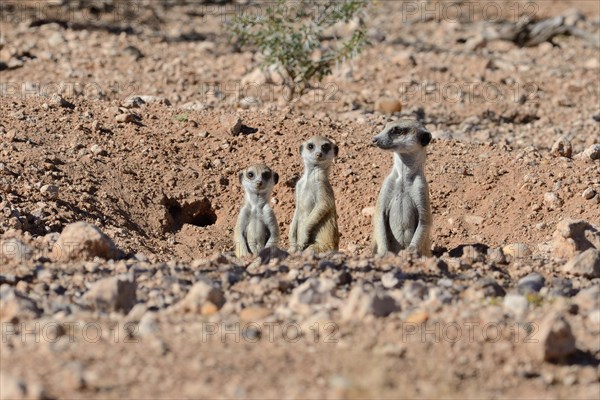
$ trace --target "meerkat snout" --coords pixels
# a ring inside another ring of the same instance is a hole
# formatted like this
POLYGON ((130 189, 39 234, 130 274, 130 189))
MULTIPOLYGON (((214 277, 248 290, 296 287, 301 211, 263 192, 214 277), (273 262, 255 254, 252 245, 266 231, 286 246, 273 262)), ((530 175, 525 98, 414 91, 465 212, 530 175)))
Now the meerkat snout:
POLYGON ((373 137, 372 144, 384 150, 390 150, 402 153, 414 153, 427 146, 430 142, 432 138, 431 133, 418 121, 405 119, 388 123, 382 131, 373 137))

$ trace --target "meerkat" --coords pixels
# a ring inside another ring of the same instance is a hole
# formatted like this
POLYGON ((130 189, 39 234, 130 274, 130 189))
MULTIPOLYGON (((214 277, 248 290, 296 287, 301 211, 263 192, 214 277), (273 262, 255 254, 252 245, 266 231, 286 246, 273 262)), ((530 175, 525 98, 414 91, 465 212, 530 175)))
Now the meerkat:
POLYGON ((318 253, 337 250, 339 246, 339 235, 334 192, 329 181, 329 171, 334 158, 338 155, 339 149, 337 145, 327 138, 315 136, 302 143, 299 150, 305 166, 304 173, 296 184, 295 199, 296 206, 289 232, 290 252, 302 251, 307 248, 311 248, 318 253))
POLYGON ((393 151, 393 166, 391 172, 384 181, 379 194, 373 219, 374 230, 372 240, 372 249, 374 254, 382 255, 389 251, 396 253, 403 249, 415 251, 420 255, 431 256, 431 244, 430 235, 432 224, 428 185, 425 176, 426 147, 432 139, 431 134, 423 125, 416 121, 406 119, 388 123, 382 132, 373 137, 373 144, 384 150, 393 151))
POLYGON ((250 255, 257 255, 262 249, 278 245, 279 237, 279 229, 275 214, 269 203, 273 187, 279 180, 278 174, 265 165, 256 164, 248 167, 239 173, 239 180, 244 190, 244 203, 238 217, 234 232, 235 255, 240 258, 250 255))

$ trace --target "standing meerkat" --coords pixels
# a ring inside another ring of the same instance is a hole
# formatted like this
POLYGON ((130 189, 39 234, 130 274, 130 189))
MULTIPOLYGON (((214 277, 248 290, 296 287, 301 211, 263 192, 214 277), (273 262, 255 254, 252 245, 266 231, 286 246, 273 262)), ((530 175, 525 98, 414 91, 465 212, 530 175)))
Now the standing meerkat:
POLYGON ((393 151, 393 167, 391 172, 384 181, 379 195, 373 219, 374 230, 372 240, 373 254, 382 255, 389 251, 396 253, 403 249, 416 250, 420 255, 431 256, 431 250, 430 232, 432 225, 432 216, 430 206, 428 185, 425 177, 424 170, 426 157, 426 147, 432 139, 431 134, 423 125, 416 121, 406 119, 388 123, 383 131, 373 138, 373 144, 384 150, 393 151))
POLYGON ((334 192, 329 181, 329 172, 333 159, 337 156, 339 149, 337 145, 327 138, 319 136, 314 136, 303 143, 300 147, 300 151, 305 167, 304 173, 296 184, 295 197, 296 206, 289 234, 290 252, 302 251, 307 248, 311 248, 316 252, 320 253, 339 249, 339 235, 334 192))
POLYGON ((239 258, 250 255, 256 255, 264 248, 278 245, 279 237, 279 227, 274 213, 269 203, 273 186, 278 183, 279 178, 278 174, 265 165, 257 164, 248 167, 239 173, 239 180, 245 192, 243 205, 237 220, 234 232, 235 253, 239 258))

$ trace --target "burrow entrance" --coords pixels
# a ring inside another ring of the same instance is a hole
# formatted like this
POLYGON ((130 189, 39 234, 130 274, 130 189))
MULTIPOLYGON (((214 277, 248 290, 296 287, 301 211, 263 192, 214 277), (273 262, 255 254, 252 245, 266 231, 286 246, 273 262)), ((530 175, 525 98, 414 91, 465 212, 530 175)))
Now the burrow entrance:
POLYGON ((213 209, 210 201, 206 198, 189 202, 180 202, 171 198, 164 198, 163 203, 167 211, 167 217, 163 228, 165 232, 172 232, 180 230, 184 224, 189 224, 201 227, 213 225, 217 222, 217 215, 213 209))

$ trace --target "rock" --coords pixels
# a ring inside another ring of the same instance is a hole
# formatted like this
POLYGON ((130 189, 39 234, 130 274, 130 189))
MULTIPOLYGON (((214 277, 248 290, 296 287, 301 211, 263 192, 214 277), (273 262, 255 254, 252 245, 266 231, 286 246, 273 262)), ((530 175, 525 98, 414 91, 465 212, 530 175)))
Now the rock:
POLYGON ((532 255, 532 251, 530 249, 526 244, 518 243, 514 243, 503 247, 502 252, 506 255, 510 256, 516 259, 529 257, 532 255))
POLYGON ((285 260, 289 256, 288 252, 277 247, 267 247, 260 251, 258 255, 261 265, 266 265, 272 262, 279 262, 285 260))
POLYGON ((514 315, 518 319, 522 319, 525 315, 529 307, 529 303, 526 297, 522 295, 514 293, 508 293, 504 298, 503 303, 503 307, 505 311, 509 312, 514 315))
POLYGON ((582 194, 582 197, 587 200, 591 200, 596 194, 595 190, 593 188, 589 187, 587 189, 586 188, 582 194))
POLYGON ((492 278, 481 278, 474 283, 465 293, 465 297, 471 300, 480 300, 487 297, 501 297, 506 294, 505 290, 492 278))
POLYGON ((242 119, 236 115, 225 114, 220 117, 220 123, 223 130, 227 133, 236 136, 241 133, 242 125, 242 119))
POLYGON ((539 331, 535 336, 538 342, 530 343, 526 343, 527 349, 534 358, 541 361, 564 361, 570 355, 574 353, 576 349, 575 344, 575 338, 572 332, 569 324, 563 315, 558 312, 552 312, 540 322, 539 331))
POLYGON ((524 277, 519 280, 517 285, 517 289, 520 294, 525 295, 532 293, 536 293, 540 291, 543 287, 545 283, 545 278, 537 272, 533 272, 524 277))
POLYGON ((389 114, 403 111, 402 110, 402 103, 398 99, 386 97, 384 97, 377 100, 375 104, 375 110, 382 113, 387 113, 389 114))
POLYGON ((401 281, 402 275, 400 270, 396 269, 394 270, 389 272, 382 275, 381 280, 381 282, 384 288, 389 289, 397 287, 401 281))
POLYGON ((51 199, 55 199, 57 198, 59 193, 59 188, 57 187, 59 186, 47 184, 49 185, 45 185, 40 188, 40 192, 45 196, 51 199))
POLYGON ((269 309, 261 307, 252 306, 242 309, 239 314, 240 319, 247 322, 254 322, 258 321, 263 320, 267 317, 273 314, 273 311, 269 309))
POLYGON ((465 215, 464 217, 464 221, 468 224, 474 225, 478 226, 483 224, 484 220, 484 218, 480 216, 474 215, 465 215))
POLYGON ((90 148, 91 153, 97 156, 101 155, 105 155, 108 153, 97 144, 93 144, 90 148))
POLYGON ((577 276, 581 276, 592 279, 595 278, 600 278, 600 250, 590 248, 576 255, 567 262, 562 268, 563 272, 577 276))
POLYGON ((575 158, 582 159, 589 161, 593 161, 598 160, 600 159, 600 144, 594 144, 589 147, 581 153, 577 154, 575 158))
POLYGON ((553 234, 552 247, 553 256, 570 259, 579 253, 590 248, 600 249, 600 231, 594 226, 583 220, 563 220, 557 224, 556 229, 553 234))
POLYGON ((136 293, 136 284, 135 277, 131 274, 124 274, 122 275, 105 278, 95 282, 83 296, 83 302, 96 310, 105 312, 120 311, 127 314, 135 304, 137 300, 136 293))
POLYGON ((53 94, 52 94, 49 101, 49 105, 53 107, 57 107, 73 109, 76 108, 74 104, 64 99, 60 94, 55 93, 53 94))
POLYGON ((585 289, 581 289, 573 299, 574 303, 579 307, 580 311, 587 311, 600 308, 600 284, 596 284, 585 289))
POLYGON ((0 288, 0 322, 18 323, 25 320, 38 318, 41 314, 41 310, 39 310, 34 300, 33 300, 24 294, 16 290, 7 284, 3 284, 0 288))
POLYGON ((115 118, 116 122, 121 123, 131 123, 136 121, 136 116, 133 114, 125 113, 121 113, 123 114, 118 114, 115 118))
POLYGON ((564 203, 562 199, 554 192, 546 192, 544 195, 544 203, 551 209, 553 209, 561 207, 564 203))
POLYGON ((52 251, 52 255, 55 260, 66 261, 78 259, 85 260, 90 260, 96 257, 107 259, 115 259, 118 255, 118 251, 113 241, 94 225, 84 222, 77 222, 68 225, 64 228, 58 240, 54 245, 52 251))
POLYGON ((310 278, 292 291, 289 301, 289 308, 293 311, 307 315, 311 310, 311 306, 326 304, 332 299, 332 292, 336 286, 335 282, 331 279, 322 277, 323 278, 310 278))
POLYGON ((10 375, 5 371, 0 371, 0 400, 15 400, 24 399, 28 397, 28 390, 27 386, 25 382, 10 375))
POLYGON ((140 97, 138 96, 130 96, 123 102, 123 106, 127 108, 139 108, 145 104, 147 103, 140 97))
POLYGON ((157 313, 148 311, 148 312, 144 313, 139 322, 137 332, 141 337, 150 336, 156 333, 159 329, 159 325, 157 321, 157 313))
POLYGON ((148 104, 159 104, 167 106, 171 106, 171 102, 166 98, 161 96, 145 95, 139 95, 141 96, 136 96, 138 97, 144 102, 148 104))
POLYGON ((16 238, 10 238, 0 242, 0 260, 6 260, 4 261, 13 260, 22 263, 32 258, 33 253, 33 249, 29 246, 20 240, 16 238))
POLYGON ((364 318, 368 315, 373 315, 377 317, 386 317, 393 312, 400 311, 400 307, 396 302, 396 300, 385 292, 373 289, 367 290, 360 286, 355 286, 350 293, 347 301, 341 311, 341 316, 343 320, 354 321, 360 320, 364 318))
POLYGON ((362 209, 361 214, 366 217, 371 218, 373 215, 375 211, 375 207, 371 206, 372 207, 366 207, 362 209))
POLYGON ((561 137, 554 143, 551 149, 551 154, 556 157, 561 157, 572 158, 572 146, 569 140, 565 137, 561 137))
POLYGON ((421 310, 417 310, 409 315, 407 318, 405 322, 409 324, 422 324, 426 322, 429 318, 429 314, 425 311, 421 310))
POLYGON ((47 41, 49 45, 49 46, 54 47, 60 46, 64 44, 66 41, 62 33, 58 32, 55 32, 48 36, 47 41))
POLYGON ((561 278, 555 278, 552 282, 550 293, 550 295, 556 296, 567 297, 572 297, 575 292, 573 289, 573 283, 569 279, 561 278))
POLYGON ((183 300, 176 304, 176 309, 180 311, 199 314, 212 314, 222 308, 226 301, 224 294, 221 290, 213 286, 211 282, 202 280, 194 284, 183 300))

